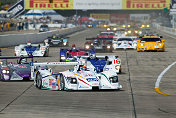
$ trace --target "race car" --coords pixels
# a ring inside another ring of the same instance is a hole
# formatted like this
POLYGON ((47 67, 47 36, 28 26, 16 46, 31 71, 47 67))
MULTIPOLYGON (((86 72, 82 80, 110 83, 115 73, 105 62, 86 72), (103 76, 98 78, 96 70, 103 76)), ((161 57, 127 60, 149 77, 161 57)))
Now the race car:
POLYGON ((102 32, 96 36, 99 38, 113 38, 115 35, 115 33, 110 31, 111 32, 106 31, 108 32, 102 32))
POLYGON ((71 49, 60 49, 60 61, 63 62, 73 62, 77 61, 77 57, 84 56, 88 56, 96 54, 95 53, 95 51, 91 49, 84 49, 76 48, 76 46, 77 45, 73 44, 71 49))
POLYGON ((28 40, 27 44, 22 44, 18 46, 15 46, 15 56, 23 56, 21 55, 25 56, 27 55, 40 56, 45 56, 45 57, 49 56, 49 46, 41 44, 31 44, 30 40, 29 42, 28 40))
POLYGON ((100 89, 98 90, 105 89, 111 89, 118 90, 122 88, 122 85, 120 85, 117 73, 111 70, 111 68, 106 67, 107 64, 103 62, 104 63, 100 63, 97 59, 95 62, 85 61, 82 59, 81 61, 75 62, 53 62, 37 63, 33 63, 32 70, 32 78, 34 78, 34 84, 37 88, 41 89, 60 90, 89 90, 100 89), (74 69, 70 69, 66 71, 57 73, 53 73, 51 69, 45 68, 40 68, 40 66, 45 66, 47 65, 61 66, 66 65, 75 65, 74 69), (94 64, 92 66, 91 62, 92 63, 94 64), (96 71, 95 69, 96 67, 96 71))
POLYGON ((30 56, 26 57, 20 56, 22 57, 0 57, 0 80, 4 81, 11 80, 32 80, 31 75, 31 69, 30 64, 31 63, 27 62, 27 58, 31 58, 31 61, 29 62, 32 62, 32 58, 34 57, 30 56), (17 62, 17 63, 8 62, 7 60, 9 59, 20 59, 17 62))
POLYGON ((103 52, 112 52, 113 48, 112 46, 112 42, 113 38, 101 38, 95 37, 97 38, 86 38, 87 41, 84 45, 85 49, 92 49, 96 51, 101 50, 103 52))
POLYGON ((137 40, 134 39, 137 37, 121 37, 114 39, 112 43, 113 43, 113 48, 114 50, 119 49, 136 49, 137 45, 137 40))
POLYGON ((141 40, 137 40, 137 50, 138 52, 143 51, 160 51, 164 52, 165 50, 165 42, 164 44, 165 40, 161 40, 162 36, 158 37, 160 36, 144 36, 140 38, 142 39, 141 40))
POLYGON ((65 37, 62 35, 53 35, 52 37, 48 37, 48 38, 44 40, 45 45, 54 46, 68 46, 68 38, 70 37, 65 37))
POLYGON ((125 35, 128 36, 137 36, 142 34, 142 30, 136 29, 128 29, 125 31, 125 35))

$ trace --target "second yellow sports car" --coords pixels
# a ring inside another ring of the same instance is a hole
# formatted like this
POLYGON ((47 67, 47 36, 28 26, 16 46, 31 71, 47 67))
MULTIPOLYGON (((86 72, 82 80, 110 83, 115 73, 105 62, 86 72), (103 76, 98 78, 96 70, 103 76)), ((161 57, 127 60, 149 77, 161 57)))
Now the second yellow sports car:
POLYGON ((165 40, 161 40, 162 37, 154 36, 145 36, 140 39, 142 40, 138 40, 137 46, 137 50, 138 52, 143 51, 163 51, 164 53, 165 49, 165 42, 164 44, 165 40))

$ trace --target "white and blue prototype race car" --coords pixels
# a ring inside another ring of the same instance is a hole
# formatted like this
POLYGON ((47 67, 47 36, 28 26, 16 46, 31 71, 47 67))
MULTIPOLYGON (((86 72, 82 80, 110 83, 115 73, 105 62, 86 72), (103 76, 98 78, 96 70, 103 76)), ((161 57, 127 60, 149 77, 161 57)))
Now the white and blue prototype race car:
MULTIPOLYGON (((112 69, 113 65, 117 65, 119 64, 112 64, 112 63, 108 61, 108 57, 105 57, 105 61, 99 60, 98 58, 92 59, 81 59, 77 62, 53 62, 37 63, 33 63, 33 65, 31 71, 32 78, 34 79, 34 84, 37 88, 41 89, 60 90, 84 90, 103 89, 111 89, 118 90, 122 88, 122 85, 120 85, 117 73, 112 69), (55 65, 53 66, 60 65, 75 65, 74 69, 70 69, 66 71, 57 73, 53 73, 52 70, 47 68, 47 65, 55 65)), ((117 58, 113 61, 116 63, 117 58)))
POLYGON ((29 55, 36 56, 47 56, 45 57, 49 56, 49 46, 41 44, 32 44, 28 42, 27 44, 22 44, 18 46, 15 46, 15 56, 23 56, 21 55, 25 56, 29 55))
POLYGON ((137 37, 117 37, 119 38, 114 38, 112 44, 113 42, 113 48, 114 50, 119 49, 136 49, 137 45, 137 41, 134 39, 137 37))

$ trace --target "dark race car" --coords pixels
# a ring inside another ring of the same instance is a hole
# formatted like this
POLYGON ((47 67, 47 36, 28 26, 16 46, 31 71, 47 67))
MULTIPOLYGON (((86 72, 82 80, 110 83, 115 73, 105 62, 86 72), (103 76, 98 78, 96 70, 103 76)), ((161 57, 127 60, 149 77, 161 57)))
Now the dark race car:
POLYGON ((78 49, 72 45, 72 48, 70 49, 61 49, 60 52, 60 61, 63 62, 72 62, 77 61, 77 57, 86 56, 88 56, 95 55, 95 51, 91 49, 79 49, 78 47, 78 49))
POLYGON ((104 52, 112 52, 113 48, 112 46, 112 42, 113 38, 101 38, 97 37, 95 38, 88 38, 86 39, 87 41, 84 46, 85 46, 85 49, 94 49, 96 51, 100 50, 104 52))
POLYGON ((49 46, 68 46, 68 41, 69 37, 65 37, 64 35, 53 35, 52 37, 48 37, 44 42, 46 45, 49 44, 49 46))
POLYGON ((113 38, 115 35, 115 33, 110 31, 111 32, 106 31, 108 32, 102 32, 96 36, 99 38, 113 38))
POLYGON ((30 64, 28 61, 27 63, 27 58, 31 58, 31 62, 33 61, 33 56, 24 57, 22 56, 20 57, 0 57, 0 80, 6 81, 9 80, 31 80, 31 69, 30 64), (8 59, 18 59, 17 62, 17 63, 8 62, 8 59))

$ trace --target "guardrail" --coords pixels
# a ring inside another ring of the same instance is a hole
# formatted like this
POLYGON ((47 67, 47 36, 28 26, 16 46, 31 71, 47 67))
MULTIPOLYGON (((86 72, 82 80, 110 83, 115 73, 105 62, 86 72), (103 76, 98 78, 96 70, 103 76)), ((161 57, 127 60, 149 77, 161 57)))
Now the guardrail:
POLYGON ((15 46, 20 44, 24 44, 28 41, 30 40, 33 43, 40 43, 44 41, 44 39, 46 39, 48 37, 53 35, 54 34, 70 35, 70 34, 80 31, 81 31, 85 28, 79 27, 73 27, 75 28, 66 29, 59 31, 60 30, 55 30, 47 32, 38 33, 34 33, 18 34, 12 34, 4 35, 0 35, 0 48, 2 48, 6 47, 15 46))
POLYGON ((155 23, 151 25, 153 25, 153 27, 154 27, 158 30, 165 32, 169 34, 176 35, 176 30, 173 28, 171 28, 158 25, 160 24, 155 23))

